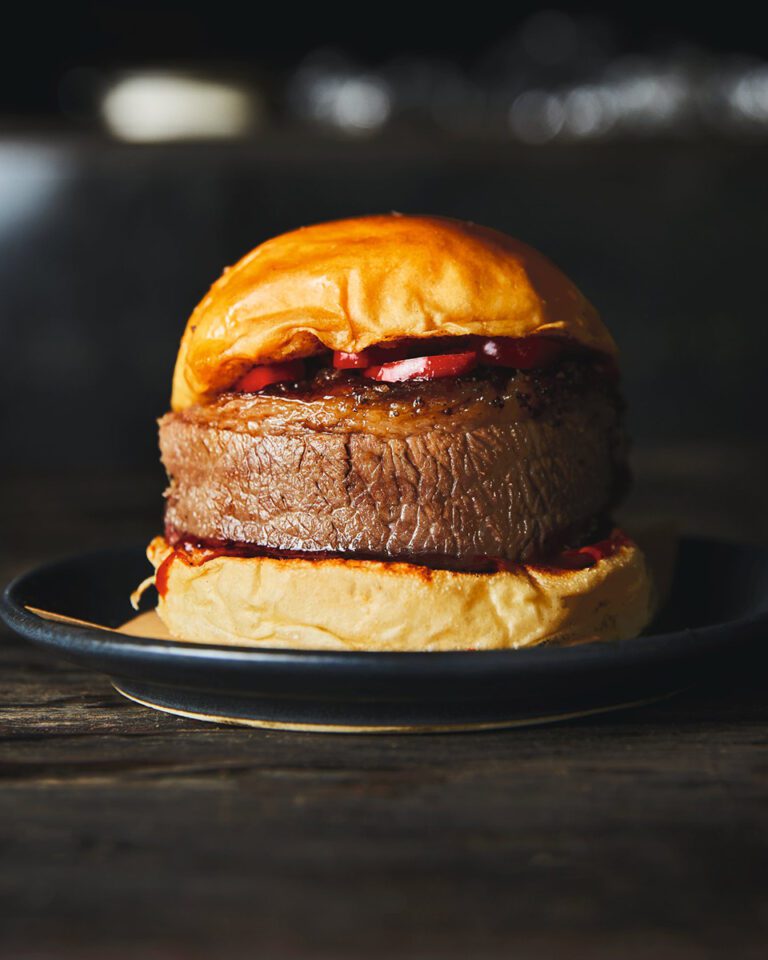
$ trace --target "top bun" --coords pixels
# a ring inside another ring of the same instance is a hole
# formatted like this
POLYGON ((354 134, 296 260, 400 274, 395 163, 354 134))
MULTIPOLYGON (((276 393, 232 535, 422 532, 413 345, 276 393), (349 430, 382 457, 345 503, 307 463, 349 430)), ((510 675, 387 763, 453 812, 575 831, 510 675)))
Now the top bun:
POLYGON ((614 355, 617 347, 591 304, 557 267, 531 247, 495 230, 447 218, 394 214, 335 221, 302 228, 262 243, 222 275, 193 312, 182 339, 173 379, 172 406, 175 411, 207 401, 228 388, 253 365, 309 356, 325 349, 358 352, 370 346, 402 338, 465 335, 524 337, 542 333, 569 338, 588 348, 614 355))

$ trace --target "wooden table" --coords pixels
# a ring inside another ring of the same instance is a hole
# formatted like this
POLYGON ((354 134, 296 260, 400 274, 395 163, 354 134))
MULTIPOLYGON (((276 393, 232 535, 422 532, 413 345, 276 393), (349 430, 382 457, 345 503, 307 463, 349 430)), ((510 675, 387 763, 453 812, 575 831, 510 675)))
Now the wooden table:
MULTIPOLYGON (((768 717, 765 658, 742 665, 713 684, 644 709, 545 727, 456 736, 325 736, 215 727, 151 712, 120 698, 104 680, 28 646, 5 632, 0 647, 0 956, 113 960, 124 958, 446 958, 747 958, 768 956, 768 717)), ((24 564, 53 537, 57 549, 81 530, 76 549, 131 532, 143 535, 144 513, 105 522, 93 500, 54 527, 40 504, 26 514, 19 491, 21 519, 8 527, 18 546, 25 517, 38 516, 24 564)))

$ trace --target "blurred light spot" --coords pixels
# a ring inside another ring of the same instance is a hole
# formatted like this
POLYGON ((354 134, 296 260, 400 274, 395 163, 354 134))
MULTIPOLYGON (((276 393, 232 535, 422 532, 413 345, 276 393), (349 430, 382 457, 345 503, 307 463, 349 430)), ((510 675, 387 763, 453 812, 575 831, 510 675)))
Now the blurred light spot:
POLYGON ((624 129, 639 133, 670 127, 677 123, 685 113, 692 111, 694 98, 693 81, 680 70, 656 64, 639 57, 624 57, 613 64, 603 84, 605 93, 612 103, 617 118, 624 129))
POLYGON ((380 78, 370 75, 341 76, 332 74, 316 76, 309 85, 306 93, 308 113, 315 121, 337 127, 348 133, 366 133, 375 131, 385 124, 391 114, 392 106, 391 97, 388 87, 380 78))
POLYGON ((728 99, 731 107, 737 115, 752 121, 763 124, 768 122, 768 66, 752 69, 744 73, 731 89, 728 99))
POLYGON ((563 128, 564 132, 575 138, 588 138, 602 135, 612 126, 614 119, 614 109, 609 99, 598 88, 585 86, 576 88, 567 93, 563 101, 564 115, 563 128))
POLYGON ((768 134, 768 63, 742 57, 725 58, 688 45, 657 53, 617 55, 604 21, 586 17, 575 19, 563 12, 550 10, 535 14, 497 46, 471 74, 452 63, 414 55, 389 61, 379 72, 366 72, 343 52, 325 49, 311 54, 294 73, 289 84, 287 101, 290 112, 300 124, 312 123, 352 135, 370 133, 385 126, 400 133, 442 130, 461 138, 488 138, 506 134, 527 143, 565 142, 668 137, 702 138, 714 129, 731 136, 768 134))
POLYGON ((521 94, 515 99, 510 110, 509 119, 513 131, 522 142, 534 144, 545 143, 555 138, 562 128, 565 117, 565 110, 559 97, 553 94, 537 90, 532 90, 521 94))
POLYGON ((136 142, 149 142, 214 138, 230 138, 243 135, 256 124, 262 112, 259 100, 252 92, 236 84, 165 72, 132 74, 119 80, 108 89, 102 101, 102 112, 109 130, 120 139, 136 142))
POLYGON ((0 236, 12 232, 18 233, 26 223, 32 222, 54 199, 70 170, 71 164, 60 153, 40 148, 5 144, 0 149, 0 236))

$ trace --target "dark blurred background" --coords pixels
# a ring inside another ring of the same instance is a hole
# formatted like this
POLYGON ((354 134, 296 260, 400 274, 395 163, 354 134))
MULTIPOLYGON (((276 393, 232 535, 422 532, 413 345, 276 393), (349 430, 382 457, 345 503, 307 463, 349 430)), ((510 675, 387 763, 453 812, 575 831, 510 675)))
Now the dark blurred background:
POLYGON ((406 5, 265 9, 232 4, 158 2, 23 5, 4 11, 4 49, 0 64, 0 305, 2 507, 0 530, 11 565, 112 540, 140 540, 159 525, 163 476, 157 461, 154 419, 167 408, 173 358, 187 315, 224 266, 270 235, 316 220, 388 210, 438 213, 475 220, 517 235, 552 256, 598 306, 621 345, 635 452, 636 486, 629 515, 673 519, 686 531, 768 542, 764 490, 768 475, 765 420, 765 232, 768 219, 768 36, 753 13, 658 3, 479 6, 439 10, 406 5))

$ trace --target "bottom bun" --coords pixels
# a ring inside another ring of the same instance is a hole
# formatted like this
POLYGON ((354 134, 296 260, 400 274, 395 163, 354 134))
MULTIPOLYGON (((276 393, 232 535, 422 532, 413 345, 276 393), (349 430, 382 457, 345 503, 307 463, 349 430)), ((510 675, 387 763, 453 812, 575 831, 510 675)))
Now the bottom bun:
POLYGON ((175 638, 192 642, 242 646, 367 651, 442 651, 523 648, 545 643, 564 645, 635 637, 651 619, 654 605, 652 580, 645 557, 637 545, 623 536, 611 553, 587 568, 578 570, 529 565, 495 573, 469 573, 433 569, 406 563, 342 559, 284 559, 212 555, 210 551, 174 549, 160 536, 149 544, 147 554, 162 581, 157 612, 175 638))

